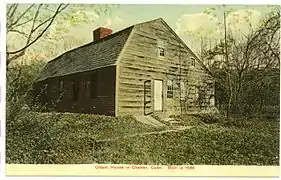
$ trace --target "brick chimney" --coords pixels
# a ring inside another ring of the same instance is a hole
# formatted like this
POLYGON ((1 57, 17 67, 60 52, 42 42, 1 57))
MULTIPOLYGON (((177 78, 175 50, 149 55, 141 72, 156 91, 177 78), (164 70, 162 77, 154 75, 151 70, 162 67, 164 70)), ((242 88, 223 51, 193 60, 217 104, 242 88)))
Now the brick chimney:
POLYGON ((112 34, 112 29, 101 27, 93 31, 93 41, 95 42, 112 34))

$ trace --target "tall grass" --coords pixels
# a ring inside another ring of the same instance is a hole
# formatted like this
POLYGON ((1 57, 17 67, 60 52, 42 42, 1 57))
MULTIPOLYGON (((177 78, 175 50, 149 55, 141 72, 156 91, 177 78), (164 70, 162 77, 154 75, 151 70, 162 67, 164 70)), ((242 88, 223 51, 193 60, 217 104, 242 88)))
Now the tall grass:
POLYGON ((195 165, 279 165, 279 123, 275 121, 268 121, 260 120, 259 122, 253 121, 245 121, 246 123, 238 127, 234 125, 216 124, 204 126, 200 125, 188 130, 177 132, 173 132, 161 134, 157 134, 146 136, 138 136, 133 139, 127 138, 108 143, 104 145, 104 149, 96 152, 98 163, 108 163, 141 164, 178 165, 190 164, 195 165))
MULTIPOLYGON (((14 121, 7 120, 6 147, 6 163, 29 163, 33 164, 42 163, 93 163, 93 144, 95 140, 120 137, 130 134, 159 130, 138 122, 133 118, 129 116, 115 118, 115 117, 100 116, 96 115, 80 114, 45 113, 27 112, 21 111, 23 112, 18 112, 16 117, 14 117, 14 121)), ((10 117, 12 115, 8 113, 10 117)))

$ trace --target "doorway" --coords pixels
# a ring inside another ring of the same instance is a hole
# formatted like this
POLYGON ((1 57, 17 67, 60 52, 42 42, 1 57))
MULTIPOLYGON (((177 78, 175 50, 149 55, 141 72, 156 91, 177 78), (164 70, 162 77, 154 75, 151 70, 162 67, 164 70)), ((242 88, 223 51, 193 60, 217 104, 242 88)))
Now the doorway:
POLYGON ((153 93, 153 106, 154 111, 163 111, 163 81, 161 80, 154 80, 153 93))

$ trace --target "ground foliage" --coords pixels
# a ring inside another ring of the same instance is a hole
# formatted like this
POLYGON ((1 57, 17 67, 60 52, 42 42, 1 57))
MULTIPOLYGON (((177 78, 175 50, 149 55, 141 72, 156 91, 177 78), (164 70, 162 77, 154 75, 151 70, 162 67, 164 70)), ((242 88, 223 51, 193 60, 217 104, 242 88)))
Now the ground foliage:
POLYGON ((27 112, 22 109, 16 116, 12 116, 11 112, 7 110, 7 115, 6 152, 6 159, 7 163, 34 163, 38 164, 43 163, 92 163, 92 149, 94 140, 100 139, 104 139, 122 136, 129 134, 151 131, 155 131, 156 129, 139 123, 131 116, 118 117, 118 118, 103 116, 83 114, 72 114, 50 113, 27 112))
POLYGON ((279 123, 275 121, 262 120, 232 119, 222 123, 207 125, 200 124, 189 130, 145 136, 139 136, 133 139, 127 138, 113 142, 107 143, 103 151, 100 150, 95 153, 98 163, 146 164, 171 165, 181 165, 186 164, 197 165, 201 164, 214 165, 279 165, 279 123))
POLYGON ((9 111, 7 112, 6 163, 29 163, 33 164, 48 163, 58 163, 62 164, 79 163, 97 163, 152 164, 171 165, 188 164, 208 164, 231 165, 235 164, 244 165, 278 165, 279 159, 279 121, 264 119, 233 119, 209 123, 205 123, 197 116, 179 116, 185 123, 193 126, 193 128, 185 131, 146 135, 138 135, 133 137, 115 138, 134 134, 152 131, 160 131, 164 129, 156 129, 137 122, 132 116, 118 117, 112 117, 82 114, 40 113, 21 110, 14 118, 14 120, 10 122, 12 116, 9 111), (97 143, 96 140, 104 139, 105 140, 110 138, 113 140, 97 143))

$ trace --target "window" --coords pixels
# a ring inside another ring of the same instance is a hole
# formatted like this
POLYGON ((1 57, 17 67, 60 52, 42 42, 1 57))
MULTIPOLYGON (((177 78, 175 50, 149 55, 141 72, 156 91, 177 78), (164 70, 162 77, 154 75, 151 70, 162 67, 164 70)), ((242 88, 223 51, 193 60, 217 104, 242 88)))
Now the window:
POLYGON ((60 80, 60 89, 63 89, 63 80, 60 80))
POLYGON ((210 106, 215 106, 215 99, 214 95, 211 95, 209 100, 210 102, 210 106))
POLYGON ((199 97, 199 90, 200 92, 199 86, 196 86, 195 89, 195 101, 198 101, 199 97))
POLYGON ((98 94, 98 76, 97 72, 95 73, 91 76, 90 85, 90 90, 91 98, 96 98, 98 94))
POLYGON ((163 57, 165 56, 165 49, 163 48, 158 47, 158 56, 163 57))
POLYGON ((165 42, 162 40, 158 40, 157 43, 157 51, 159 52, 157 52, 159 57, 165 57, 165 42))
POLYGON ((79 92, 80 91, 79 82, 78 80, 75 80, 72 82, 73 86, 73 100, 76 101, 78 100, 79 92))
POLYGON ((81 82, 81 96, 83 97, 87 97, 87 81, 84 79, 82 79, 81 82))
POLYGON ((195 67, 195 58, 193 57, 191 57, 191 66, 195 67))
POLYGON ((183 81, 181 81, 180 84, 180 98, 185 98, 186 94, 185 82, 183 81))
POLYGON ((59 99, 63 98, 64 84, 63 80, 59 80, 59 95, 58 93, 59 99))
POLYGON ((167 98, 173 98, 173 81, 172 80, 168 80, 167 83, 167 98))
POLYGON ((42 89, 43 93, 43 94, 47 95, 48 91, 48 84, 44 84, 42 89))
POLYGON ((59 86, 60 90, 63 90, 64 86, 64 84, 63 80, 60 80, 59 82, 59 86))
POLYGON ((86 96, 89 97, 90 97, 90 88, 91 82, 92 81, 88 80, 86 82, 85 92, 86 90, 86 96))

